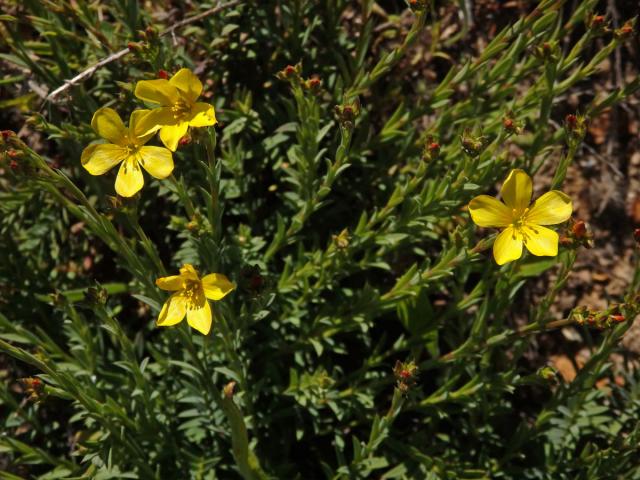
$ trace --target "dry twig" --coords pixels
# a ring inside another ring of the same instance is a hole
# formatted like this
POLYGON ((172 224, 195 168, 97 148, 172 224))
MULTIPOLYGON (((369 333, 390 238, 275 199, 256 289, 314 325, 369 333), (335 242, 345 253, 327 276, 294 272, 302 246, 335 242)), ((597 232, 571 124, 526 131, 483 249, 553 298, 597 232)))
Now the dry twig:
MULTIPOLYGON (((42 104, 50 101, 69 88, 83 81, 100 68, 125 56, 130 51, 128 47, 106 57, 83 71, 74 77, 68 80, 62 85, 46 96, 42 104)), ((225 9, 233 7, 240 4, 242 0, 235 0, 220 4, 195 16, 182 20, 174 24, 160 33, 160 36, 165 36, 169 34, 173 34, 179 28, 198 21, 225 9)))

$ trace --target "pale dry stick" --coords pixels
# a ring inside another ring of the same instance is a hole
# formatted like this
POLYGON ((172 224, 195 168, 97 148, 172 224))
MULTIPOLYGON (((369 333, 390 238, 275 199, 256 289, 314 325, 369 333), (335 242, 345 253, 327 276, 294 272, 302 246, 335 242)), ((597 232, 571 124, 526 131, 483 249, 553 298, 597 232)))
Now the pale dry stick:
MULTIPOLYGON (((66 80, 64 84, 53 91, 45 98, 41 107, 48 101, 50 101, 64 91, 74 85, 78 84, 91 75, 100 68, 123 57, 130 52, 128 47, 112 54, 86 69, 71 79, 66 80)), ((173 34, 176 30, 184 26, 198 21, 225 9, 233 7, 242 3, 242 0, 234 0, 226 3, 220 4, 195 16, 185 19, 174 24, 160 33, 160 36, 165 36, 169 34, 173 34)))

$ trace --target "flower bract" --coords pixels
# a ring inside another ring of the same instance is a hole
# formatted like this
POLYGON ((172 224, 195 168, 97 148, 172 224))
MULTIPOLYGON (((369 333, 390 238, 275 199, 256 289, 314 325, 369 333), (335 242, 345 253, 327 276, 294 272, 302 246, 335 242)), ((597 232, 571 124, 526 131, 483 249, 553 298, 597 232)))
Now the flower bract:
POLYGON ((222 299, 230 292, 235 289, 235 285, 224 275, 216 273, 208 274, 201 278, 193 266, 189 264, 184 264, 178 275, 164 277, 156 279, 156 285, 163 290, 174 292, 164 304, 157 321, 157 326, 170 326, 180 323, 186 315, 188 324, 193 328, 206 335, 210 331, 212 323, 212 312, 208 300, 216 301, 222 299))
POLYGON ((487 195, 481 195, 474 198, 468 205, 472 220, 479 226, 503 228, 493 244, 493 255, 499 266, 522 257, 523 244, 531 254, 538 256, 556 256, 558 252, 558 234, 545 226, 558 224, 568 220, 572 213, 572 201, 565 193, 555 190, 546 193, 530 205, 532 194, 532 180, 523 170, 513 169, 503 185, 501 191, 502 202, 495 198, 487 195))
POLYGON ((121 164, 116 178, 115 189, 118 194, 124 197, 130 197, 136 194, 144 185, 144 178, 140 167, 145 169, 149 174, 158 179, 164 179, 172 173, 174 166, 171 151, 163 147, 144 145, 154 134, 143 134, 140 129, 140 119, 148 114, 149 110, 136 110, 131 114, 128 129, 124 124, 117 112, 110 108, 104 107, 95 112, 91 124, 95 132, 110 143, 92 144, 85 148, 81 156, 81 162, 84 168, 92 175, 101 175, 112 169, 115 165, 121 164))
POLYGON ((137 83, 135 90, 136 97, 144 101, 160 106, 150 111, 143 121, 143 131, 148 132, 159 131, 160 138, 165 146, 175 152, 181 138, 186 135, 189 127, 202 127, 211 126, 217 123, 213 106, 207 103, 196 101, 202 92, 203 86, 199 79, 188 68, 183 68, 169 79, 142 80, 137 83))

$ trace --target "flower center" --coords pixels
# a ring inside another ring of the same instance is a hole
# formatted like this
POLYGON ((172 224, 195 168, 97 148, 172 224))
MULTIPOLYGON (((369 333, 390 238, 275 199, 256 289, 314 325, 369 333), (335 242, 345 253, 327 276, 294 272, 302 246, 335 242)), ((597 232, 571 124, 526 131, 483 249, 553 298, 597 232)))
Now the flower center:
POLYGON ((179 120, 185 117, 187 113, 192 109, 189 103, 181 99, 171 106, 174 119, 179 120))
POLYGON ((126 150, 126 154, 129 158, 129 156, 135 156, 138 152, 139 148, 140 147, 132 142, 130 142, 125 146, 126 150))
POLYGON ((187 308, 191 310, 201 308, 203 297, 204 299, 204 294, 201 282, 194 280, 187 280, 185 283, 184 289, 182 294, 187 301, 187 308))

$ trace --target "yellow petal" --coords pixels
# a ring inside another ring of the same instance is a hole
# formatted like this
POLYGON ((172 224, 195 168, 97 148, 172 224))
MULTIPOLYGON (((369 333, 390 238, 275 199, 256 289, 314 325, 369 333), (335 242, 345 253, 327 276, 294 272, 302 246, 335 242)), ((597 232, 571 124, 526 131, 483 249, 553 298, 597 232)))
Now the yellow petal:
POLYGON ((537 225, 554 225, 568 220, 572 213, 572 202, 569 196, 557 190, 553 190, 546 193, 537 199, 526 216, 526 222, 537 225))
POLYGON ((171 85, 167 79, 155 79, 153 80, 145 80, 137 82, 134 93, 136 97, 144 101, 155 103, 165 106, 170 106, 176 103, 179 99, 179 95, 175 86, 171 85))
POLYGON ((146 171, 154 177, 159 179, 163 179, 169 176, 173 172, 174 165, 171 151, 163 147, 151 146, 143 146, 139 148, 140 163, 146 171))
POLYGON ((92 175, 102 175, 121 162, 127 157, 127 150, 119 145, 109 144, 93 144, 84 149, 81 156, 81 162, 84 168, 92 175))
POLYGON ((497 236, 493 246, 493 254, 497 264, 501 265, 517 259, 521 257, 522 253, 523 242, 522 235, 511 227, 508 227, 497 236))
POLYGON ((163 277, 156 279, 156 285, 160 288, 167 291, 175 291, 180 290, 184 288, 184 278, 180 275, 174 275, 172 276, 163 277))
POLYGON ((504 227, 512 223, 512 216, 511 212, 507 206, 495 198, 487 195, 480 195, 471 200, 468 207, 473 221, 479 226, 484 227, 504 227))
POLYGON ((170 126, 165 126, 160 129, 160 138, 164 145, 171 151, 175 151, 181 138, 186 135, 188 128, 188 122, 181 122, 177 124, 170 126))
POLYGON ((545 227, 534 225, 536 226, 526 225, 523 230, 525 240, 524 243, 528 251, 534 255, 539 256, 556 256, 558 253, 558 234, 554 231, 545 227))
POLYGON ((157 321, 157 326, 169 326, 174 325, 183 320, 187 310, 187 304, 186 299, 179 294, 173 294, 164 304, 157 321))
POLYGON ((151 135, 164 126, 171 125, 175 125, 177 122, 171 107, 160 107, 151 110, 139 120, 136 126, 138 134, 142 136, 151 135))
POLYGON ((187 320, 189 325, 203 334, 207 335, 211 329, 212 319, 212 315, 211 308, 207 300, 205 299, 203 304, 198 308, 191 308, 187 310, 187 320))
POLYGON ((128 130, 127 130, 117 112, 111 108, 105 107, 95 112, 91 122, 92 128, 103 138, 114 144, 122 144, 126 143, 128 130))
POLYGON ((143 121, 151 111, 147 109, 139 109, 133 111, 130 116, 129 125, 129 135, 133 144, 140 146, 145 144, 153 135, 155 131, 142 130, 145 126, 143 121))
POLYGON ((117 175, 115 185, 115 189, 118 194, 124 197, 130 197, 136 194, 144 185, 144 180, 142 172, 137 160, 133 156, 129 156, 122 164, 117 175))
POLYGON ((183 264, 183 265, 180 269, 180 275, 187 279, 199 281, 199 276, 195 268, 190 264, 183 264))
POLYGON ((529 205, 531 201, 532 191, 532 182, 530 177, 523 170, 515 169, 510 172, 501 189, 501 196, 504 203, 511 209, 515 209, 517 214, 521 214, 529 205))
POLYGON ((207 275, 202 278, 202 283, 205 295, 208 299, 215 300, 219 300, 226 296, 230 292, 235 289, 235 285, 229 281, 227 277, 222 274, 213 273, 207 275))
POLYGON ((201 102, 197 102, 193 107, 190 113, 190 117, 188 121, 189 125, 193 127, 203 127, 215 125, 217 122, 215 115, 215 111, 213 106, 209 104, 201 102))
POLYGON ((190 102, 194 102, 200 95, 203 88, 202 84, 196 75, 194 75, 188 68, 181 68, 168 82, 180 90, 190 102))

